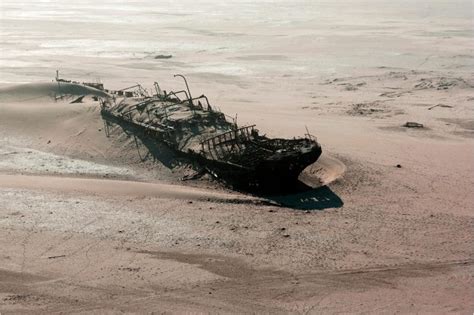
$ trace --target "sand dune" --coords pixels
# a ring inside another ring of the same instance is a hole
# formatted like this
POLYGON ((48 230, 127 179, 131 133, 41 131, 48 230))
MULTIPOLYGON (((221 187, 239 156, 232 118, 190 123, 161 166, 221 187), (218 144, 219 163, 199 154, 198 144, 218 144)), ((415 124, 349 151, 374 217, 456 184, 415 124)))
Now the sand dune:
POLYGON ((162 184, 114 180, 106 180, 86 178, 70 178, 64 177, 42 176, 10 175, 0 175, 0 188, 7 188, 50 191, 63 193, 114 196, 128 196, 140 198, 147 197, 154 197, 170 199, 201 200, 216 202, 234 202, 247 203, 260 201, 258 199, 239 195, 216 192, 189 187, 162 184))
POLYGON ((76 96, 88 95, 93 96, 106 97, 108 93, 80 84, 61 82, 55 82, 51 83, 33 83, 9 86, 0 88, 0 102, 14 102, 37 101, 45 100, 65 95, 76 96))
POLYGON ((323 154, 316 163, 314 163, 306 168, 301 174, 299 178, 302 182, 311 187, 315 188, 327 185, 335 181, 343 176, 346 170, 344 163, 337 159, 328 155, 329 154, 323 154))

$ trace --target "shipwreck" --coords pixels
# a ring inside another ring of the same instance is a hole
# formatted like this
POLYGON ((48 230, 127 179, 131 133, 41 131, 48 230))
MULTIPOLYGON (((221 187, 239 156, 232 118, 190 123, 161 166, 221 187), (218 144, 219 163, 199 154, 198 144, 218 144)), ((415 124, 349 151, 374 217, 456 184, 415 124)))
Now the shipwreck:
POLYGON ((185 90, 167 92, 162 90, 158 83, 154 83, 155 93, 151 96, 139 85, 118 91, 108 91, 112 97, 101 100, 101 115, 107 128, 110 124, 119 124, 124 128, 131 129, 157 141, 163 143, 179 155, 199 164, 204 170, 223 183, 238 189, 271 191, 283 189, 295 183, 303 169, 317 160, 321 154, 321 147, 314 136, 307 133, 304 137, 291 139, 271 138, 261 135, 254 125, 239 126, 236 120, 227 116, 210 103, 205 95, 193 98, 185 77, 181 75, 175 75, 183 78, 186 85, 185 90))

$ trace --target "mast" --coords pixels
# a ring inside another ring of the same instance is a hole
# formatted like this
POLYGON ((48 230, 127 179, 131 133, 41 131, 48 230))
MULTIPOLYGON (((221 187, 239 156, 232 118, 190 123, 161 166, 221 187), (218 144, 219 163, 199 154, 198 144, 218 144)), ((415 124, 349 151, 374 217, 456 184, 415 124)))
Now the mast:
POLYGON ((186 79, 183 75, 179 74, 175 74, 174 77, 179 77, 183 78, 184 81, 189 95, 189 102, 192 107, 194 105, 192 101, 192 96, 186 79))

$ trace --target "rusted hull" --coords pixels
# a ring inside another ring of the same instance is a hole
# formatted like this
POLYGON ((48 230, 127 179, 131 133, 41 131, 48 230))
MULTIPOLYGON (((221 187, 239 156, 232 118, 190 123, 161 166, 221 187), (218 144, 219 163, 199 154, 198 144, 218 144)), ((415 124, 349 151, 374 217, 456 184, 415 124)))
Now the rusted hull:
POLYGON ((279 159, 263 160, 254 166, 249 168, 238 165, 231 165, 222 161, 209 160, 198 156, 201 163, 206 166, 212 175, 223 182, 235 188, 254 191, 271 192, 283 191, 294 186, 297 181, 300 174, 306 167, 317 161, 322 152, 321 147, 316 144, 305 152, 295 152, 279 159))
POLYGON ((101 114, 106 122, 117 124, 133 133, 140 133, 149 139, 153 139, 166 145, 178 155, 197 162, 217 179, 234 188, 245 190, 267 192, 282 191, 292 187, 297 182, 299 174, 309 165, 315 162, 320 156, 322 151, 320 145, 313 139, 309 138, 289 140, 285 139, 266 139, 258 143, 254 141, 247 143, 243 141, 243 147, 247 148, 235 155, 225 158, 211 158, 198 152, 180 150, 170 139, 169 134, 154 127, 147 126, 129 119, 125 116, 117 116, 103 108, 101 114), (269 155, 270 150, 273 154, 269 155))

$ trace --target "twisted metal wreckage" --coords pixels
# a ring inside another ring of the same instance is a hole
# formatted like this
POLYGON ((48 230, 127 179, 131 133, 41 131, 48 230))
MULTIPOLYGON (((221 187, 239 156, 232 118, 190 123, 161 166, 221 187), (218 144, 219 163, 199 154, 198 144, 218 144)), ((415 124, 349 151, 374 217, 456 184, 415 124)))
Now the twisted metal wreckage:
POLYGON ((308 133, 303 138, 293 139, 269 138, 260 134, 255 125, 245 126, 238 126, 235 119, 228 120, 224 114, 210 104, 208 98, 204 95, 193 98, 185 77, 181 75, 174 76, 183 78, 186 85, 186 90, 163 92, 157 82, 153 83, 156 93, 151 96, 139 85, 116 91, 103 90, 114 96, 101 100, 101 112, 107 131, 109 124, 119 124, 124 128, 139 132, 146 137, 164 143, 176 153, 198 163, 210 174, 226 184, 239 189, 258 190, 279 190, 295 183, 302 170, 317 160, 321 154, 321 147, 315 138, 308 133))

